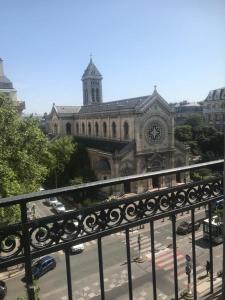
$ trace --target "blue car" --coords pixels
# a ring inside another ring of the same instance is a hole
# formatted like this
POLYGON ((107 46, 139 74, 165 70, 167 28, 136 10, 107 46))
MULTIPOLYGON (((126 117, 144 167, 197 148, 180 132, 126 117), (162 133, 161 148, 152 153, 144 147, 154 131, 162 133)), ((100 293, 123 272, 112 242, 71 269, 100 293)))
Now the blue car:
POLYGON ((44 274, 53 269, 56 267, 56 261, 53 257, 49 256, 45 256, 36 262, 32 267, 32 274, 34 279, 38 279, 40 277, 44 274))

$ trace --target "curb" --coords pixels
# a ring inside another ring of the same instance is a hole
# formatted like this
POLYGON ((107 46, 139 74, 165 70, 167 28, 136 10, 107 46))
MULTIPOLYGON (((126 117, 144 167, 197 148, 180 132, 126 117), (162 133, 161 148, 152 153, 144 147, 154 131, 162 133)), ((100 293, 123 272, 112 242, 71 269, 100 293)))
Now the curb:
POLYGON ((17 269, 13 271, 9 271, 3 272, 0 273, 0 280, 8 280, 12 278, 16 277, 24 273, 24 269, 23 267, 18 269, 17 269))

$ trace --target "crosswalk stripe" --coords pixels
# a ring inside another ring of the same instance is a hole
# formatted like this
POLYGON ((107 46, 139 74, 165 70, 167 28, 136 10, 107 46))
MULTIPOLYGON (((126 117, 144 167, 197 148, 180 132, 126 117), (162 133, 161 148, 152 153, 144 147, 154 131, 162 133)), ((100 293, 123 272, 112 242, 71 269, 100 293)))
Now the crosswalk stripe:
MULTIPOLYGON (((163 261, 162 263, 158 263, 156 264, 160 267, 163 267, 169 264, 171 264, 171 261, 172 263, 174 259, 173 258, 173 257, 169 259, 165 261, 163 261)), ((178 255, 177 257, 177 261, 182 259, 183 260, 184 259, 183 255, 178 255)))
MULTIPOLYGON (((180 266, 185 263, 185 258, 181 257, 179 259, 177 256, 177 263, 178 261, 180 266)), ((173 264, 171 265, 171 262, 168 266, 164 267, 164 270, 168 271, 169 269, 170 271, 172 266, 173 269, 174 265, 173 264)))
POLYGON ((165 252, 167 253, 163 254, 156 258, 156 263, 163 261, 168 259, 168 258, 173 256, 173 253, 171 252, 165 252))
MULTIPOLYGON (((138 242, 138 240, 137 239, 134 239, 130 240, 130 245, 135 244, 139 243, 138 242)), ((145 237, 141 238, 141 243, 145 241, 149 241, 150 243, 150 241, 149 237, 145 237)))

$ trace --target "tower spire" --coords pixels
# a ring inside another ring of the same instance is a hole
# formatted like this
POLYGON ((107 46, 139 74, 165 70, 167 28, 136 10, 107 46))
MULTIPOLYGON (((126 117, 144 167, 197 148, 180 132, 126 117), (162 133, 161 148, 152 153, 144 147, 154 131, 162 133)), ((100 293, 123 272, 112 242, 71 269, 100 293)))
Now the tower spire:
POLYGON ((92 61, 92 53, 90 56, 90 61, 82 77, 83 87, 83 104, 86 105, 100 103, 102 103, 102 76, 101 74, 95 65, 92 61))

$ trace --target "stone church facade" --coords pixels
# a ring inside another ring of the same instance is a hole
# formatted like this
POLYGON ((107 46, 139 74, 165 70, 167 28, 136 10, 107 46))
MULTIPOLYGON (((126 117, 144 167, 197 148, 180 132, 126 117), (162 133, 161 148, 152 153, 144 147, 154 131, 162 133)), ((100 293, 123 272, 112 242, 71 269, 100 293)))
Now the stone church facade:
MULTIPOLYGON (((77 141, 83 144, 88 151, 92 167, 99 179, 105 179, 134 174, 138 174, 187 165, 188 163, 188 149, 183 145, 176 142, 174 138, 174 118, 170 107, 166 101, 160 96, 155 87, 151 95, 108 102, 103 102, 102 93, 102 76, 94 64, 91 60, 82 77, 83 87, 83 106, 58 106, 54 104, 50 113, 47 118, 48 133, 57 136, 71 135, 75 137, 77 141)), ((131 189, 134 193, 153 188, 157 188, 174 184, 185 180, 185 174, 180 174, 177 176, 171 176, 170 178, 158 177, 133 184, 131 189)), ((114 187, 119 191, 121 187, 120 188, 114 187)))

